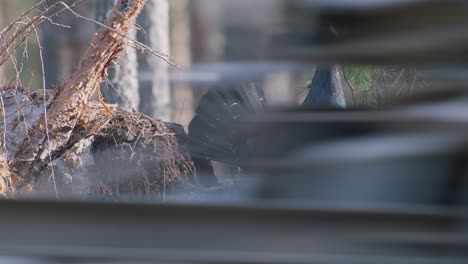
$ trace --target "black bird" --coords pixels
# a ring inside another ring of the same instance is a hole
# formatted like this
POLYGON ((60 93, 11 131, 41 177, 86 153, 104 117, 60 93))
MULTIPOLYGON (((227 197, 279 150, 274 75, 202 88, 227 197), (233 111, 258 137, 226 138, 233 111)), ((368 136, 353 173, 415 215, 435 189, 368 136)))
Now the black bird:
MULTIPOLYGON (((238 161, 251 155, 259 150, 255 138, 248 136, 233 125, 237 120, 243 116, 261 113, 269 108, 262 91, 253 81, 252 83, 240 85, 233 85, 229 87, 213 87, 204 95, 195 111, 196 115, 190 123, 188 132, 191 154, 199 170, 204 175, 198 178, 204 184, 216 184, 216 179, 210 171, 212 170, 210 161, 216 161, 236 165, 238 161)), ((341 85, 339 66, 318 66, 303 105, 309 108, 342 108, 346 106, 345 98, 341 85)))

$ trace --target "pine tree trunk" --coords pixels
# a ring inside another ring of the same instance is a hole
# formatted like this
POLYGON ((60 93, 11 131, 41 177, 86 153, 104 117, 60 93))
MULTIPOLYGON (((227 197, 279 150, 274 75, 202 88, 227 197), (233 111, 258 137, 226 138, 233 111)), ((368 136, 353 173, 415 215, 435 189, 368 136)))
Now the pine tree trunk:
MULTIPOLYGON (((188 11, 189 9, 189 0, 179 0, 175 1, 171 1, 171 18, 172 22, 171 35, 171 49, 177 57, 177 64, 184 68, 189 68, 191 64, 191 52, 190 15, 188 11)), ((194 116, 193 105, 193 92, 191 86, 186 84, 176 83, 173 87, 173 101, 174 109, 172 119, 175 122, 182 125, 187 128, 189 123, 194 116)))
MULTIPOLYGON (((102 87, 102 91, 107 103, 109 102, 117 104, 123 108, 128 110, 137 111, 140 103, 138 75, 138 62, 136 49, 128 46, 125 51, 116 61, 109 70, 108 75, 108 80, 104 80, 102 87)), ((105 21, 115 1, 116 0, 101 0, 96 3, 96 19, 101 22, 105 21)), ((128 38, 136 40, 137 38, 137 30, 134 28, 128 32, 128 38)))
MULTIPOLYGON (((192 58, 193 64, 214 62, 216 59, 225 55, 225 49, 224 45, 225 41, 224 37, 225 35, 221 17, 223 10, 224 1, 198 0, 190 0, 190 6, 191 42, 192 58)), ((198 104, 202 96, 207 92, 206 89, 197 88, 193 90, 193 98, 194 98, 192 107, 196 107, 198 104)))
MULTIPOLYGON (((74 67, 79 60, 81 55, 86 49, 89 37, 94 33, 94 26, 88 22, 80 20, 66 12, 65 12, 53 18, 54 24, 47 20, 40 28, 42 46, 44 47, 43 52, 45 68, 46 87, 51 90, 56 86, 63 84, 72 74, 74 67), (57 26, 59 24, 64 26, 57 26), (62 27, 65 26, 70 28, 62 27)), ((81 14, 89 14, 93 1, 88 1, 79 4, 74 9, 81 14)), ((47 3, 50 6, 60 1, 58 0, 52 0, 47 3)), ((75 2, 74 0, 65 0, 64 2, 69 5, 75 2)))
POLYGON ((268 76, 263 82, 263 89, 267 102, 272 106, 286 106, 294 104, 296 98, 292 87, 294 87, 293 82, 292 74, 286 70, 282 72, 275 72, 268 76))
MULTIPOLYGON (((171 103, 172 95, 169 80, 169 65, 158 58, 152 57, 146 57, 147 61, 140 66, 140 71, 143 75, 142 81, 145 82, 141 87, 141 94, 140 111, 153 117, 167 121, 171 120, 172 114, 171 103)), ((147 29, 147 41, 152 49, 156 50, 166 55, 171 55, 170 44, 169 21, 169 4, 168 0, 149 0, 145 9, 144 24, 147 29)))

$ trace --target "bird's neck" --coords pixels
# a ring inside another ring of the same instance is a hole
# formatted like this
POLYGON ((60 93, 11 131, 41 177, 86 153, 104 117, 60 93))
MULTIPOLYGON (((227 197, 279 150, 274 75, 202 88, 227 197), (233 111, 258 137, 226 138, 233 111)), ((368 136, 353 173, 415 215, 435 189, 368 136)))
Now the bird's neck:
POLYGON ((303 104, 308 106, 327 107, 333 107, 346 108, 346 103, 345 98, 341 82, 341 74, 338 66, 327 66, 323 67, 318 67, 316 70, 315 75, 312 81, 309 92, 303 104))

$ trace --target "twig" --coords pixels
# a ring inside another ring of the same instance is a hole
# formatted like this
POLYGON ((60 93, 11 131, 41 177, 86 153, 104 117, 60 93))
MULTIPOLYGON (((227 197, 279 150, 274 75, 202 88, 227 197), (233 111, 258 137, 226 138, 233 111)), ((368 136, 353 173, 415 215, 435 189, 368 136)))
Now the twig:
POLYGON ((343 78, 346 82, 350 88, 351 89, 351 93, 354 103, 355 107, 357 104, 356 97, 355 97, 353 85, 351 84, 345 74, 343 72, 343 78))
POLYGON ((416 74, 413 78, 412 84, 410 88, 410 95, 413 94, 413 91, 416 84, 417 79, 417 75, 416 74))
POLYGON ((184 112, 185 108, 186 97, 184 97, 183 103, 181 111, 179 118, 178 123, 180 123, 182 116, 184 112))
POLYGON ((106 77, 106 81, 105 79, 107 89, 109 89, 109 84, 111 87, 122 100, 125 104, 130 107, 132 111, 136 112, 136 108, 135 110, 127 99, 121 94, 120 93, 115 87, 111 81, 110 81, 108 77, 106 77))
POLYGON ((404 67, 400 72, 396 79, 392 85, 392 88, 395 88, 396 85, 401 78, 406 69, 404 67))
MULTIPOLYGON (((48 120, 47 105, 46 103, 47 99, 46 83, 45 68, 43 54, 43 47, 42 47, 39 35, 36 29, 34 29, 36 37, 38 44, 39 51, 39 55, 41 66, 42 76, 43 100, 44 98, 43 106, 44 114, 45 126, 45 130, 47 141, 50 141, 50 132, 48 126, 48 120)), ((57 186, 55 174, 54 166, 50 166, 51 168, 51 175, 53 183, 55 194, 57 199, 59 199, 58 189, 57 186)), ((50 162, 51 160, 52 162, 52 157, 51 152, 49 146, 47 146, 47 154, 50 162)))
POLYGON ((155 50, 148 46, 138 41, 133 39, 122 33, 94 19, 89 18, 81 15, 70 8, 66 3, 60 2, 65 8, 69 9, 69 13, 70 11, 76 17, 95 24, 100 26, 117 34, 121 37, 131 42, 138 48, 140 48, 149 52, 155 56, 158 57, 170 65, 180 70, 183 70, 180 66, 173 62, 171 62, 171 59, 175 59, 172 56, 165 54, 155 50))
MULTIPOLYGON (((38 27, 37 26, 41 24, 49 18, 46 15, 52 11, 58 6, 59 6, 60 2, 49 7, 38 15, 34 17, 27 23, 18 29, 11 37, 7 38, 7 40, 0 43, 0 68, 4 64, 8 57, 5 58, 5 52, 19 39, 22 34, 23 36, 13 49, 13 51, 17 49, 34 31, 34 26, 38 27)), ((27 16, 32 10, 21 15, 20 19, 13 23, 11 23, 9 27, 3 31, 7 32, 10 31, 14 24, 16 24, 27 16)), ((67 9, 64 8, 49 16, 51 17, 56 16, 67 9)), ((85 0, 77 0, 71 5, 73 6, 85 0)), ((39 3, 44 3, 48 0, 44 0, 39 3)))

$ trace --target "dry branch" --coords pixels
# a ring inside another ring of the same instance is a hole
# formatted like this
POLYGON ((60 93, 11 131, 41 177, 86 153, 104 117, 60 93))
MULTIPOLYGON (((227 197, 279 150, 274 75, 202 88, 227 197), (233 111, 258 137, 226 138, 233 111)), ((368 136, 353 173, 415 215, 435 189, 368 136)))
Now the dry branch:
POLYGON ((70 10, 73 6, 85 0, 77 0, 70 6, 65 6, 56 11, 56 8, 64 4, 63 2, 59 2, 47 7, 37 15, 31 18, 27 16, 40 6, 46 4, 48 0, 42 0, 31 8, 22 13, 18 19, 10 24, 0 32, 0 67, 2 67, 7 60, 10 59, 12 53, 18 49, 36 29, 41 24, 46 21, 50 21, 52 17, 56 16, 66 10, 70 10), (13 28, 17 29, 12 33, 11 32, 13 28))
POLYGON ((50 161, 50 157, 60 155, 69 143, 70 138, 77 127, 79 121, 97 87, 99 87, 109 65, 125 48, 126 42, 124 37, 133 26, 136 18, 147 0, 119 0, 105 23, 105 27, 98 31, 70 79, 57 91, 54 99, 48 107, 46 115, 42 116, 38 124, 29 131, 28 139, 24 141, 22 146, 16 156, 12 166, 18 177, 18 182, 15 187, 19 191, 34 181, 38 175, 50 161))

